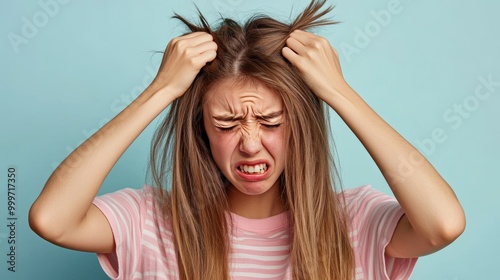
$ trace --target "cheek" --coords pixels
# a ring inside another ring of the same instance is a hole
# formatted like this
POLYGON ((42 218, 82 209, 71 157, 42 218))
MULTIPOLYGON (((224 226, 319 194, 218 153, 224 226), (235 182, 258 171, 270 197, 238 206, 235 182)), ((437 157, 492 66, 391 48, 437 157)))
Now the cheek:
POLYGON ((210 138, 210 146, 213 158, 219 167, 220 168, 227 162, 229 161, 232 154, 236 146, 237 141, 234 136, 227 134, 222 134, 214 137, 210 138))
POLYGON ((263 144, 269 152, 275 159, 276 160, 284 161, 285 155, 285 139, 283 129, 266 133, 264 137, 262 137, 262 142, 263 144))

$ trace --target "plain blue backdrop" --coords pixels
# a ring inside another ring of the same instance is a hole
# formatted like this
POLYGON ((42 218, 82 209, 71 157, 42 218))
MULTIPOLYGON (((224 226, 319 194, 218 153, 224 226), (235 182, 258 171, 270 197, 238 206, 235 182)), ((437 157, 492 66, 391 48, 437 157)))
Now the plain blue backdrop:
MULTIPOLYGON (((106 279, 94 254, 71 251, 51 245, 34 234, 27 225, 28 210, 56 166, 77 146, 132 101, 154 77, 161 57, 151 51, 163 50, 170 39, 186 31, 170 17, 177 12, 189 18, 195 18, 195 3, 214 23, 220 14, 242 20, 256 13, 263 13, 287 21, 305 7, 308 1, 228 0, 162 1, 78 1, 74 0, 4 1, 0 3, 0 132, 0 279, 106 279), (9 166, 17 167, 16 196, 16 272, 8 272, 9 236, 7 205, 7 175, 9 166)), ((454 189, 467 214, 467 229, 455 243, 435 254, 420 258, 412 279, 498 279, 500 222, 499 185, 498 181, 500 150, 500 70, 499 1, 419 1, 403 0, 337 1, 328 3, 336 5, 332 18, 343 22, 335 26, 316 29, 317 33, 328 38, 333 46, 338 50, 346 79, 375 110, 407 139, 424 153, 454 189)), ((349 188, 369 183, 388 194, 390 190, 370 157, 347 127, 332 113, 332 123, 344 187, 349 188)), ((139 188, 144 183, 150 142, 156 121, 137 139, 122 157, 104 182, 101 194, 127 187, 139 188)))

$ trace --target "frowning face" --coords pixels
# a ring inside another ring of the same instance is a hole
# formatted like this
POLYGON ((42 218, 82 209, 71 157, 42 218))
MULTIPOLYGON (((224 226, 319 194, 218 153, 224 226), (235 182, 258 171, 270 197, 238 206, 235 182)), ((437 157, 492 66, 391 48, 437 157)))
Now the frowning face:
POLYGON ((230 183, 231 187, 245 195, 259 195, 279 186, 278 180, 284 169, 285 160, 284 129, 285 113, 282 101, 278 94, 259 82, 245 83, 236 83, 231 79, 227 79, 212 87, 205 97, 203 109, 203 121, 209 139, 212 155, 218 167, 230 183))

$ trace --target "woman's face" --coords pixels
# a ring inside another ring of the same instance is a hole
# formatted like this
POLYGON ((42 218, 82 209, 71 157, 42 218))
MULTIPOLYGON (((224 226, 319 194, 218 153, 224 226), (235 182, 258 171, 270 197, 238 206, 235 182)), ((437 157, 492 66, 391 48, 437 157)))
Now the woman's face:
POLYGON ((273 188, 278 188, 278 180, 284 169, 285 158, 284 143, 284 126, 285 114, 283 104, 279 95, 264 85, 258 82, 246 83, 236 83, 231 79, 226 79, 216 85, 206 94, 203 109, 203 115, 204 125, 209 139, 212 155, 218 167, 229 181, 233 188, 245 195, 260 195, 273 188))

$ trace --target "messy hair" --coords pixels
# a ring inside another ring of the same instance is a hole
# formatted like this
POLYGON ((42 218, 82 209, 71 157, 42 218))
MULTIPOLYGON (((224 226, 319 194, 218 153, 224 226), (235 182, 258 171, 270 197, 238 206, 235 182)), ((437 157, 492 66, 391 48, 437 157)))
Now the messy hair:
POLYGON ((335 167, 329 147, 328 124, 323 103, 306 84, 297 70, 283 56, 281 52, 290 34, 296 29, 307 30, 313 27, 336 23, 322 18, 332 10, 323 0, 313 0, 289 25, 267 16, 254 16, 242 24, 224 17, 213 29, 203 15, 199 13, 199 23, 193 23, 178 15, 173 16, 188 27, 191 32, 203 31, 211 34, 218 47, 216 58, 203 67, 185 94, 172 103, 166 117, 155 133, 152 143, 150 162, 151 173, 157 189, 157 196, 166 218, 171 222, 180 279, 229 279, 228 258, 230 225, 227 221, 229 206, 227 196, 227 181, 217 167, 212 157, 207 136, 203 126, 203 101, 207 92, 218 83, 226 79, 244 80, 260 82, 280 95, 286 111, 286 161, 284 170, 280 178, 280 190, 291 219, 291 240, 290 262, 293 279, 352 279, 354 268, 354 258, 348 235, 346 216, 335 187, 336 176, 335 167), (169 175, 172 183, 166 183, 169 175), (167 172, 171 165, 171 173, 167 172))

